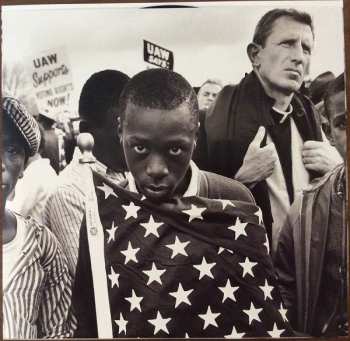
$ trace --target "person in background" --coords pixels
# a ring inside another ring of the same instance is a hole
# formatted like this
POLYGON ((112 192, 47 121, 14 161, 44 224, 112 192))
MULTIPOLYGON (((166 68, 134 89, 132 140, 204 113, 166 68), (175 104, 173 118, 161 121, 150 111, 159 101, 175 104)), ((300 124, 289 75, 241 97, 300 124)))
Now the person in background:
POLYGON ((23 175, 17 182, 16 186, 13 192, 13 196, 11 200, 7 200, 7 206, 11 208, 14 212, 21 214, 23 216, 30 216, 32 217, 41 224, 43 223, 43 212, 47 201, 56 186, 57 174, 50 164, 50 160, 41 156, 42 151, 45 149, 45 136, 43 128, 39 125, 41 138, 38 152, 36 153, 28 159, 23 175))
MULTIPOLYGON (((116 116, 118 116, 118 102, 120 94, 129 78, 126 74, 115 70, 105 70, 95 73, 87 80, 82 89, 79 100, 80 132, 88 132, 94 137, 94 154, 101 165, 105 168, 106 174, 117 182, 123 180, 126 167, 123 152, 116 134, 116 116)), ((67 256, 70 272, 74 276, 78 254, 79 232, 84 213, 86 192, 85 181, 81 176, 81 166, 77 157, 61 172, 58 178, 58 185, 49 199, 45 208, 44 215, 45 224, 53 231, 61 243, 67 256)))
POLYGON ((208 165, 207 158, 208 153, 206 141, 205 120, 207 111, 215 100, 218 94, 221 90, 223 86, 222 82, 218 79, 207 79, 201 86, 198 91, 197 96, 199 108, 199 117, 200 127, 199 127, 197 144, 193 154, 193 160, 204 169, 208 169, 208 165))
POLYGON ((288 317, 293 327, 299 332, 315 336, 329 337, 339 335, 348 335, 347 286, 348 282, 347 278, 349 243, 346 209, 347 205, 346 200, 347 195, 346 178, 346 144, 347 110, 345 102, 345 90, 344 73, 329 83, 325 96, 325 112, 330 123, 331 141, 343 158, 344 162, 328 173, 317 183, 305 190, 292 206, 281 232, 274 261, 279 280, 279 285, 284 302, 288 311, 288 317))
POLYGON ((70 338, 76 326, 76 321, 70 310, 72 279, 69 273, 66 259, 56 238, 45 226, 40 225, 31 217, 26 218, 4 207, 7 199, 15 187, 18 179, 23 176, 23 170, 29 158, 37 153, 40 141, 40 133, 39 128, 35 120, 18 100, 5 96, 2 100, 2 129, 3 133, 2 166, 3 221, 2 228, 2 270, 3 306, 2 323, 4 339, 70 338))
POLYGON ((245 76, 239 84, 234 86, 230 85, 224 87, 206 116, 206 133, 208 152, 208 170, 233 178, 247 185, 252 191, 258 205, 263 211, 264 222, 267 229, 273 250, 275 250, 280 229, 295 197, 309 184, 311 180, 324 174, 342 161, 340 155, 323 134, 318 116, 310 100, 298 92, 301 86, 308 69, 314 44, 314 33, 312 20, 309 14, 292 9, 274 9, 264 14, 257 24, 252 41, 246 49, 254 70, 245 76))
POLYGON ((198 91, 197 97, 198 99, 199 110, 202 111, 207 111, 211 105, 215 100, 218 94, 221 90, 223 86, 222 82, 218 79, 207 79, 201 86, 198 91))
POLYGON ((322 129, 326 136, 329 141, 331 139, 330 128, 330 124, 325 114, 324 99, 324 95, 328 85, 330 81, 335 79, 334 73, 328 71, 321 74, 314 79, 311 83, 309 89, 309 96, 311 100, 315 106, 318 113, 319 113, 322 129))
POLYGON ((59 173, 60 169, 59 145, 59 140, 54 128, 55 120, 47 114, 39 113, 37 120, 42 127, 44 131, 42 135, 45 141, 45 145, 41 153, 42 157, 50 160, 51 165, 57 174, 59 173))

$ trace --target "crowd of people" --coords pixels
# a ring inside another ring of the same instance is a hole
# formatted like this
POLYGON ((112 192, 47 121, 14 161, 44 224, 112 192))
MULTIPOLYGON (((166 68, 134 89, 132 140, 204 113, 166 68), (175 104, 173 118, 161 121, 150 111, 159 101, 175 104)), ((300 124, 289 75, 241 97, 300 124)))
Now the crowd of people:
POLYGON ((348 232, 346 218, 346 134, 347 116, 344 73, 336 77, 327 71, 306 88, 305 82, 316 37, 310 15, 293 9, 275 9, 266 13, 257 24, 252 41, 246 49, 253 68, 238 84, 224 86, 219 79, 207 79, 197 92, 182 75, 167 69, 156 68, 142 71, 131 77, 118 70, 97 71, 88 78, 81 90, 78 107, 80 120, 77 144, 81 149, 70 150, 69 164, 61 170, 55 159, 42 151, 53 122, 37 121, 19 100, 10 96, 2 98, 3 142, 2 163, 3 223, 3 338, 223 337, 227 338, 258 337, 326 336, 348 335, 347 287, 348 249, 348 232))

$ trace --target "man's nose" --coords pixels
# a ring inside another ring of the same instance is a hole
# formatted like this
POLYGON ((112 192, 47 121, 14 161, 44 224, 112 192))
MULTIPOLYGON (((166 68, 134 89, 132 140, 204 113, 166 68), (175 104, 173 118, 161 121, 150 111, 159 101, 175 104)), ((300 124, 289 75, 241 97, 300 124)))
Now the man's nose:
POLYGON ((305 55, 303 46, 302 46, 301 42, 295 44, 293 49, 292 50, 292 57, 293 61, 294 61, 299 64, 302 63, 306 63, 307 59, 306 55, 305 55))
POLYGON ((162 156, 158 155, 150 155, 148 159, 148 161, 146 171, 147 175, 153 178, 154 179, 160 179, 164 177, 169 174, 169 171, 166 163, 162 156))

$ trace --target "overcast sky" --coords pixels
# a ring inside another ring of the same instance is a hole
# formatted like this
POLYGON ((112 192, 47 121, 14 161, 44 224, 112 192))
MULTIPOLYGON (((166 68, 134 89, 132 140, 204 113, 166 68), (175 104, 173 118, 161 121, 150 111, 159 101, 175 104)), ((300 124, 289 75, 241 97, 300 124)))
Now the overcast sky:
POLYGON ((209 77, 221 78, 225 83, 239 81, 245 73, 251 69, 246 53, 246 46, 251 40, 256 23, 265 12, 275 7, 292 7, 310 12, 314 20, 316 40, 310 73, 313 78, 328 69, 337 75, 344 71, 344 55, 342 1, 331 1, 270 1, 199 4, 200 8, 156 9, 141 9, 137 6, 111 4, 107 5, 64 5, 32 6, 6 6, 2 8, 3 48, 3 63, 18 61, 25 62, 28 55, 48 49, 54 49, 64 45, 67 52, 73 74, 74 91, 73 98, 77 99, 84 81, 94 72, 107 68, 118 69, 131 76, 146 67, 143 58, 143 39, 149 40, 174 52, 175 60, 174 70, 182 74, 194 86, 198 86, 209 77))

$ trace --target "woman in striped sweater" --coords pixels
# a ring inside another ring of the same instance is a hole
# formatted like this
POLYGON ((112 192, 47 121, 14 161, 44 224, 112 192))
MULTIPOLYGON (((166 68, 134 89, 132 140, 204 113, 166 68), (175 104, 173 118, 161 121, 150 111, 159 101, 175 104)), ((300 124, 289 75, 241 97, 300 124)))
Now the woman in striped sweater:
POLYGON ((56 238, 48 229, 40 225, 30 217, 25 218, 5 208, 6 200, 21 176, 28 157, 32 155, 37 151, 40 140, 40 132, 37 124, 33 118, 17 100, 6 96, 2 102, 3 132, 2 173, 3 213, 3 338, 66 338, 72 336, 75 326, 75 319, 70 310, 72 280, 69 274, 66 259, 56 238))

